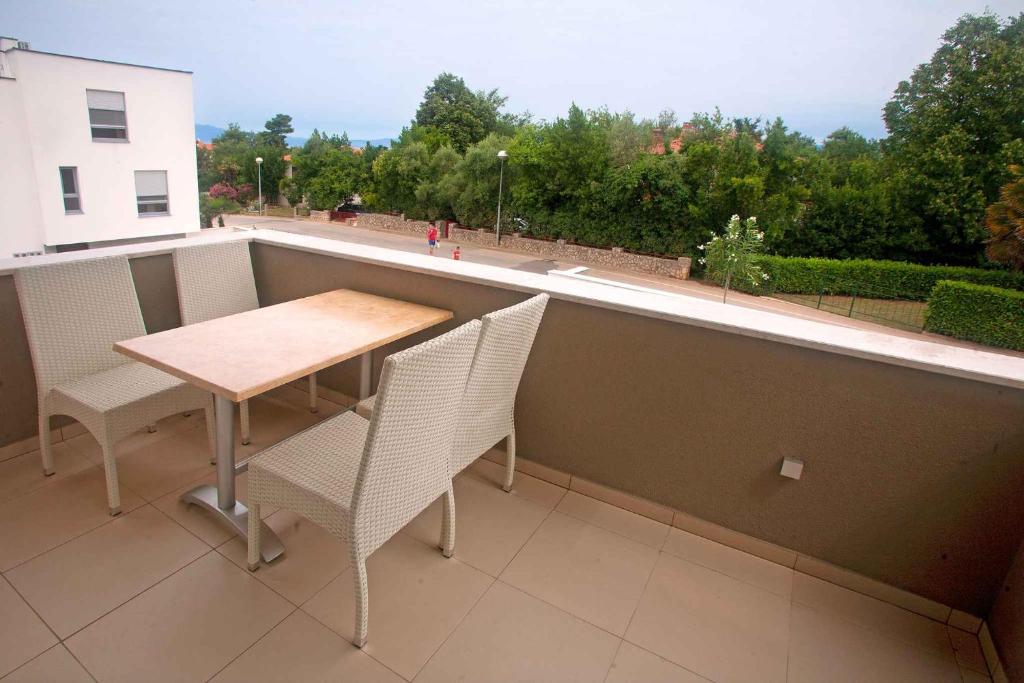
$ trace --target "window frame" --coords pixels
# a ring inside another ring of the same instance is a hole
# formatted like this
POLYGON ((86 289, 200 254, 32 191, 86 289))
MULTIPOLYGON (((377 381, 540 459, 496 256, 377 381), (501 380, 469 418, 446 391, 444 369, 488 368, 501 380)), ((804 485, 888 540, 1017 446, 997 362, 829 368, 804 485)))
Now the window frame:
POLYGON ((65 215, 75 215, 84 213, 82 206, 81 191, 78 174, 78 170, 76 166, 59 166, 59 174, 65 215), (71 171, 75 191, 72 193, 67 192, 66 185, 64 181, 64 171, 71 171), (78 205, 78 209, 69 209, 67 205, 69 199, 74 199, 78 205))
POLYGON ((169 199, 169 182, 167 170, 151 169, 143 169, 134 171, 137 217, 143 218, 167 216, 171 215, 169 199), (138 173, 163 173, 165 195, 140 195, 138 188, 138 173), (160 211, 141 211, 142 205, 160 205, 164 205, 164 210, 160 211), (148 198, 144 202, 143 198, 148 198))
POLYGON ((86 94, 87 114, 89 118, 90 135, 92 142, 109 143, 130 143, 130 138, 127 123, 127 99, 126 94, 122 91, 107 90, 91 88, 86 88, 86 94), (121 109, 108 109, 89 107, 89 92, 120 94, 123 108, 121 109), (92 114, 93 110, 107 112, 114 111, 122 113, 124 121, 123 125, 93 123, 92 114), (94 134, 97 129, 102 130, 119 131, 123 131, 124 137, 98 137, 94 134))

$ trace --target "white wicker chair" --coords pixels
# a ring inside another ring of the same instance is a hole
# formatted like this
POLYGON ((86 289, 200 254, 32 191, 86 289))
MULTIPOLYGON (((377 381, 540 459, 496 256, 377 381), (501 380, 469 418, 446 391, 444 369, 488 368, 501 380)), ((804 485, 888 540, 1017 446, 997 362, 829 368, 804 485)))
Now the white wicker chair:
MULTIPOLYGON (((256 309, 259 305, 248 243, 243 240, 181 247, 173 251, 173 259, 182 325, 188 325, 256 309)), ((250 417, 248 400, 240 402, 241 441, 244 446, 250 443, 250 417)), ((311 412, 317 413, 316 373, 309 375, 309 405, 311 412)))
POLYGON ((371 554, 441 495, 445 497, 440 544, 446 557, 450 557, 454 546, 454 503, 450 472, 450 459, 455 436, 455 426, 481 324, 474 320, 455 330, 386 358, 381 377, 378 408, 369 422, 351 411, 340 413, 254 456, 249 462, 248 486, 249 506, 248 568, 255 572, 260 562, 260 506, 273 505, 297 512, 348 543, 355 582, 356 606, 353 642, 360 648, 366 643, 368 620, 368 595, 366 560, 371 554))
MULTIPOLYGON (((453 477, 501 440, 507 437, 507 457, 504 490, 510 491, 513 483, 516 450, 514 416, 514 405, 519 383, 549 298, 547 294, 542 293, 524 302, 483 316, 482 327, 467 385, 452 461, 452 473, 453 477)), ((374 411, 377 396, 371 396, 357 404, 356 413, 368 418, 374 411)))
POLYGON ((50 416, 67 415, 79 421, 97 440, 102 448, 110 512, 113 516, 120 512, 120 498, 113 445, 120 439, 169 415, 200 409, 205 409, 207 430, 213 452, 214 428, 212 395, 148 365, 132 361, 112 349, 113 343, 147 334, 127 258, 113 257, 33 267, 15 271, 15 280, 36 377, 38 402, 40 450, 45 475, 55 473, 50 438, 50 416))

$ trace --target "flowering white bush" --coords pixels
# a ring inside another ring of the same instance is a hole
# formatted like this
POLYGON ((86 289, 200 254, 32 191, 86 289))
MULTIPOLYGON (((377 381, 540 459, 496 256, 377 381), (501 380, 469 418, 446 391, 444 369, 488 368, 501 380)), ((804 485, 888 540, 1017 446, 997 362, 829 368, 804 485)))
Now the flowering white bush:
POLYGON ((716 235, 708 242, 697 247, 705 254, 697 260, 705 266, 708 278, 723 283, 723 302, 734 278, 740 278, 747 281, 756 289, 770 278, 758 264, 758 258, 763 250, 764 233, 758 230, 755 216, 742 221, 738 215, 733 214, 722 235, 716 235))

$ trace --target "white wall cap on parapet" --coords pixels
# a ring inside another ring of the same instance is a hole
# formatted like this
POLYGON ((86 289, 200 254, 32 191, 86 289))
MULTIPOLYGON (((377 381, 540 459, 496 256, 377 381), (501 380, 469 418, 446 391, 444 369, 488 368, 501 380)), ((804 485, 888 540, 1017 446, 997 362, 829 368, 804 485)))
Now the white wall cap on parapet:
POLYGON ((572 278, 528 272, 329 239, 258 228, 250 231, 199 235, 177 239, 15 259, 0 259, 0 275, 31 265, 121 254, 135 257, 167 253, 184 243, 241 239, 431 275, 529 293, 547 292, 554 298, 822 351, 1015 388, 1024 390, 1024 357, 895 336, 880 332, 859 329, 685 296, 645 292, 572 278))

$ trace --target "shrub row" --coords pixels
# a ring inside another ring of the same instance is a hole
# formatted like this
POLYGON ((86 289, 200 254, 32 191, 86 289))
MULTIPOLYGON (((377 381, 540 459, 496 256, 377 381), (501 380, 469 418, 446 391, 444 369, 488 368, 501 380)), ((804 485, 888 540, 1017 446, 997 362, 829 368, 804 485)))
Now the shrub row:
MULTIPOLYGON (((780 292, 784 293, 813 294, 855 295, 870 298, 926 301, 938 281, 951 280, 1024 291, 1024 274, 1004 270, 949 266, 931 266, 895 261, 873 260, 843 260, 772 256, 763 256, 758 262, 770 278, 760 293, 780 292)), ((749 284, 737 283, 737 289, 750 291, 749 284)))
POLYGON ((925 330, 998 347, 1024 350, 1024 292, 962 282, 939 281, 929 297, 925 317, 925 330))

